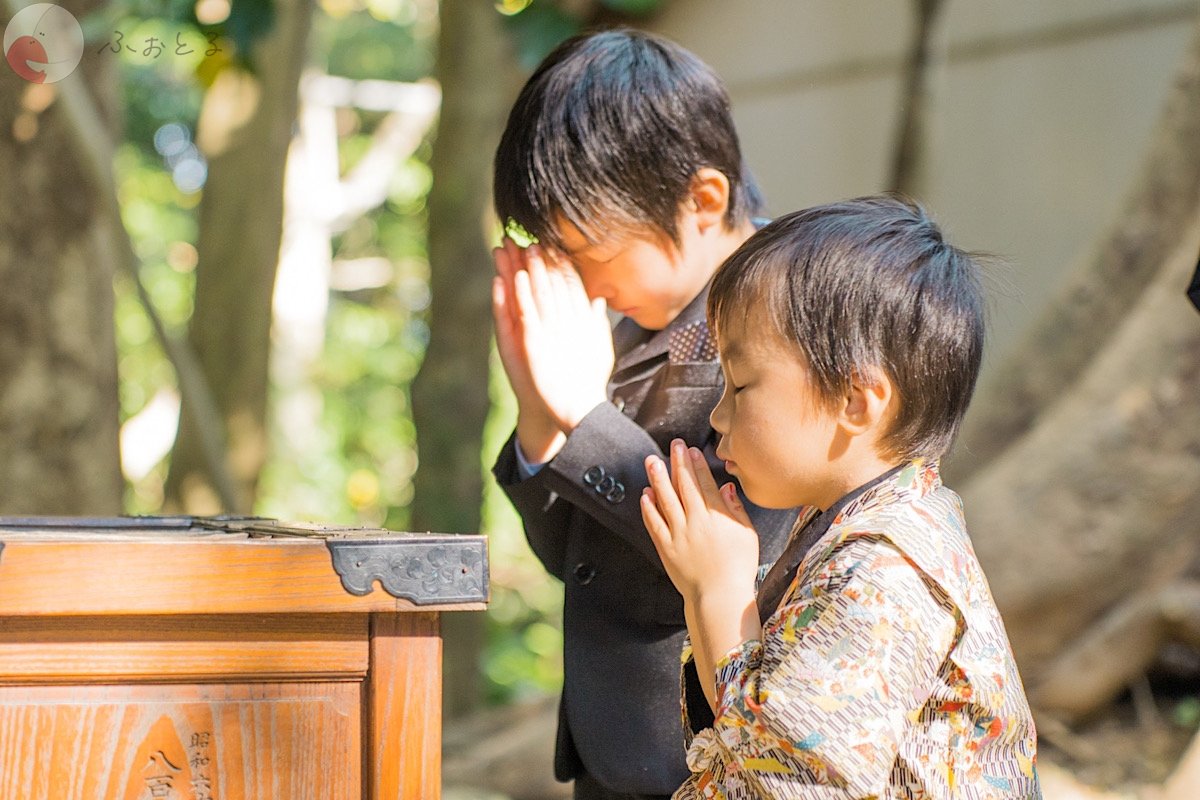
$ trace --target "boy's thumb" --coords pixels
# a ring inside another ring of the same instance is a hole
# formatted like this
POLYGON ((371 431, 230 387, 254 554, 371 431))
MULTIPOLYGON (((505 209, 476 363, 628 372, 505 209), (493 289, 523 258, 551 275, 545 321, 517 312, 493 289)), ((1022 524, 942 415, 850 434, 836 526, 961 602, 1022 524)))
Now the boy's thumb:
POLYGON ((739 497, 734 483, 728 482, 722 486, 721 491, 727 505, 731 511, 736 512, 743 516, 745 515, 744 507, 739 497))

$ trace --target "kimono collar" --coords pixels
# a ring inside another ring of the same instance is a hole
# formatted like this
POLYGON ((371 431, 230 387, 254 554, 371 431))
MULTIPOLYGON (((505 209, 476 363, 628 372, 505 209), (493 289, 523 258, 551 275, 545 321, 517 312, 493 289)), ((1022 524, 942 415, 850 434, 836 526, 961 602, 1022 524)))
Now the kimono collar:
POLYGON ((883 476, 847 495, 830 509, 836 513, 830 522, 831 526, 844 524, 853 517, 886 505, 912 502, 939 488, 942 484, 938 462, 918 459, 890 471, 883 476))
POLYGON ((783 552, 761 581, 757 597, 760 619, 764 623, 774 612, 808 552, 832 527, 842 525, 860 515, 887 505, 910 502, 938 488, 941 484, 937 462, 914 461, 896 467, 849 492, 823 512, 815 507, 808 507, 797 519, 783 552))

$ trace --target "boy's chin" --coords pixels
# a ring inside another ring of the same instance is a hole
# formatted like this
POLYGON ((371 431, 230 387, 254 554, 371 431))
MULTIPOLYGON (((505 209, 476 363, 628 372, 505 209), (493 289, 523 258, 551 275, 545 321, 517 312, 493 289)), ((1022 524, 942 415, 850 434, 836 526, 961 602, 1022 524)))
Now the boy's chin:
POLYGON ((620 312, 623 316, 632 320, 640 327, 646 330, 663 330, 671 321, 665 318, 665 313, 656 309, 634 308, 624 312, 620 312))
POLYGON ((792 508, 795 505, 787 502, 779 497, 772 496, 769 492, 765 494, 752 485, 748 485, 745 479, 739 476, 742 490, 748 500, 759 508, 775 510, 792 508))

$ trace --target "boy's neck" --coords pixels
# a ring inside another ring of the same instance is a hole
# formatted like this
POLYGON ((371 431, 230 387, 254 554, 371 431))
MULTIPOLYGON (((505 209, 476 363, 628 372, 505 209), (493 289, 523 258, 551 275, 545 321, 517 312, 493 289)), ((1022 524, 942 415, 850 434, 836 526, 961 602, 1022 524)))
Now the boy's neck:
POLYGON ((840 459, 836 469, 832 470, 827 483, 814 503, 821 511, 827 510, 845 496, 889 471, 905 463, 905 459, 883 457, 871 447, 871 452, 847 453, 840 459))
POLYGON ((730 228, 723 228, 713 236, 712 246, 706 249, 705 254, 706 261, 704 273, 704 280, 700 288, 706 285, 716 271, 733 252, 739 248, 756 230, 753 223, 748 219, 738 226, 730 228))
MULTIPOLYGON (((736 227, 724 228, 714 233, 696 260, 692 273, 694 277, 694 285, 690 294, 692 298, 698 297, 711 280, 716 271, 732 253, 745 242, 756 230, 753 222, 747 220, 736 227)), ((674 316, 667 323, 674 321, 674 316)))

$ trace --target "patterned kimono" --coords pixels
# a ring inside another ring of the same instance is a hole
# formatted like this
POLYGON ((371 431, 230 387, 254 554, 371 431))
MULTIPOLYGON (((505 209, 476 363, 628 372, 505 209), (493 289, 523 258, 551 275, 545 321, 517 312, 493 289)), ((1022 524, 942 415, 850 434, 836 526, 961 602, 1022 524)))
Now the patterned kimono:
MULTIPOLYGON (((1042 797, 1036 772, 1036 731, 1004 627, 968 537, 959 496, 942 485, 936 464, 915 461, 848 502, 804 557, 778 608, 764 623, 761 640, 749 640, 725 655, 716 665, 717 710, 714 725, 692 736, 684 701, 688 764, 694 774, 674 795, 675 800, 775 798, 949 798, 957 800, 1006 800, 1042 797)), ((817 515, 811 510, 797 522, 793 537, 817 515)), ((685 646, 684 663, 691 659, 690 646, 685 646)))

